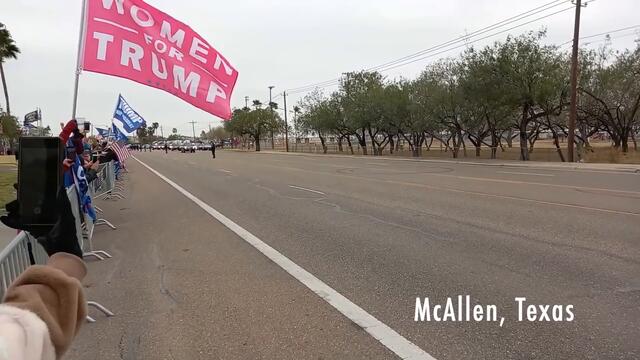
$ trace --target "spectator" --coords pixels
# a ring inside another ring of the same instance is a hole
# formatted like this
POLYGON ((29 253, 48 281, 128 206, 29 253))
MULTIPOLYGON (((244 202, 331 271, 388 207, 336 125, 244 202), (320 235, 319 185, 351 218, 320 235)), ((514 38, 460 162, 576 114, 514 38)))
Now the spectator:
POLYGON ((87 272, 76 234, 75 219, 71 211, 71 205, 63 187, 58 194, 58 219, 55 225, 48 230, 30 228, 20 219, 18 211, 19 207, 18 200, 5 205, 8 215, 0 217, 0 221, 10 227, 30 232, 44 248, 50 257, 47 265, 35 265, 30 267, 17 278, 8 289, 0 309, 0 359, 7 360, 56 359, 61 357, 68 349, 86 317, 86 304, 81 283, 87 272))

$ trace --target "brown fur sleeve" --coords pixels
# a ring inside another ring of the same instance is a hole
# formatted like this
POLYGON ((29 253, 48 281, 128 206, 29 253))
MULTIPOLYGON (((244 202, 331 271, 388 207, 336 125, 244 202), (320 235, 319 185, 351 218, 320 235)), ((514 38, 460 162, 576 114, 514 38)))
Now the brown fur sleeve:
POLYGON ((80 282, 86 274, 86 268, 84 262, 76 256, 64 253, 57 253, 52 256, 46 266, 36 265, 29 268, 13 283, 7 291, 4 301, 5 304, 33 312, 46 323, 53 344, 58 358, 68 349, 86 316, 86 304, 80 282))

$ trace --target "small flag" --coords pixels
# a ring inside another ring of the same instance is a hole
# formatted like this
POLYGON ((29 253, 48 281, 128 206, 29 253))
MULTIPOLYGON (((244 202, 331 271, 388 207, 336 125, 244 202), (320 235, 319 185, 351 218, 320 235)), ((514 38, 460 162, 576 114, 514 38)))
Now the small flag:
POLYGON ((114 124, 112 126, 112 133, 110 137, 112 137, 116 140, 114 141, 120 141, 124 143, 125 143, 128 141, 128 137, 114 124))
POLYGON ((124 163, 131 155, 127 146, 122 146, 117 142, 112 142, 109 146, 109 148, 115 152, 118 158, 119 162, 124 163))
POLYGON ((126 134, 130 134, 142 126, 146 124, 146 121, 134 110, 132 108, 121 95, 119 95, 117 104, 115 112, 113 118, 113 123, 122 132, 126 134))
POLYGON ((108 138, 109 136, 109 131, 108 129, 96 128, 97 132, 98 132, 98 136, 102 138, 108 138))

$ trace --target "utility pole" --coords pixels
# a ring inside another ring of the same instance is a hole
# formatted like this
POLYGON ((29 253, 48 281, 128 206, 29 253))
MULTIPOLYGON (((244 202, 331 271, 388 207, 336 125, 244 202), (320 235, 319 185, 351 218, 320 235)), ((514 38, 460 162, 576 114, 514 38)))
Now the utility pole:
POLYGON ((288 129, 288 120, 287 101, 287 97, 286 91, 283 91, 284 112, 285 122, 285 151, 289 153, 288 129))
MULTIPOLYGON (((272 114, 273 114, 273 110, 272 103, 273 103, 272 98, 272 91, 275 86, 269 86, 269 108, 272 114)), ((274 135, 273 130, 272 128, 270 132, 272 151, 275 150, 274 135)))
POLYGON ((571 91, 570 108, 568 130, 568 162, 575 162, 574 151, 574 145, 577 116, 577 98, 578 70, 579 33, 580 31, 580 20, 582 4, 582 0, 575 0, 576 7, 575 16, 573 46, 571 64, 571 91))
POLYGON ((196 140, 195 131, 195 124, 198 122, 193 121, 188 123, 192 124, 193 135, 193 139, 194 141, 196 140))
POLYGON ((298 151, 297 150, 298 134, 297 115, 298 112, 296 107, 294 105, 294 152, 298 151))
POLYGON ((245 108, 249 108, 248 105, 249 100, 249 96, 245 96, 245 108))

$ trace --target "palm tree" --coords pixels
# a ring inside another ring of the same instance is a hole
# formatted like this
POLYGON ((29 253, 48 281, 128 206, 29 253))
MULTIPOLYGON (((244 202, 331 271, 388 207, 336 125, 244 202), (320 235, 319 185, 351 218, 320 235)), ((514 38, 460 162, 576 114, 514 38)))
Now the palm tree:
POLYGON ((6 80, 3 67, 3 64, 6 59, 17 59, 17 55, 21 52, 12 38, 10 32, 6 28, 4 24, 0 23, 0 75, 3 87, 6 103, 6 109, 7 115, 10 115, 10 106, 8 93, 6 80))
POLYGON ((159 123, 155 122, 152 123, 152 125, 153 135, 154 137, 157 130, 159 127, 159 123))
POLYGON ((301 113, 301 108, 298 106, 294 106, 293 110, 294 114, 294 135, 295 139, 294 144, 294 151, 297 151, 297 146, 299 134, 298 136, 298 122, 297 124, 298 117, 301 113))
POLYGON ((257 109, 258 109, 262 106, 262 102, 258 100, 253 100, 253 106, 257 109))

